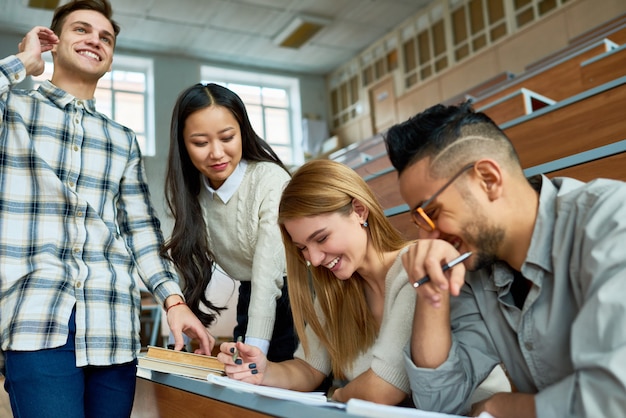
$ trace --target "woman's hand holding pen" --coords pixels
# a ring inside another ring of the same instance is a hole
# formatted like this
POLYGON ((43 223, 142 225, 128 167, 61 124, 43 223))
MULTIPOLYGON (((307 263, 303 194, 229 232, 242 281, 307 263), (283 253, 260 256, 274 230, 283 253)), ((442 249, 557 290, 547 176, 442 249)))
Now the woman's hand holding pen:
POLYGON ((228 377, 238 380, 257 385, 263 382, 268 361, 266 357, 260 349, 254 346, 245 344, 241 341, 235 342, 222 343, 220 346, 220 352, 217 357, 225 366, 225 371, 228 377))
POLYGON ((443 265, 459 257, 459 253, 448 241, 424 239, 414 243, 402 257, 404 267, 408 274, 409 280, 416 288, 421 299, 426 299, 435 307, 439 307, 444 297, 443 293, 448 291, 452 296, 458 296, 460 290, 464 283, 465 271, 465 266, 461 263, 445 272, 442 268, 443 265), (416 283, 428 275, 430 279, 416 287, 416 283))

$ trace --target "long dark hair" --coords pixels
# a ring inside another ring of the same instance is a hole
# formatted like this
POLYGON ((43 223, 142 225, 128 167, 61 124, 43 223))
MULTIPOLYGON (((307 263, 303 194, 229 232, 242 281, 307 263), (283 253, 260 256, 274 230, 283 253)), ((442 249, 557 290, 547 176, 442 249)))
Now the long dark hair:
POLYGON ((238 95, 225 87, 215 84, 204 84, 198 83, 186 89, 179 95, 172 114, 170 137, 170 144, 165 185, 165 193, 167 204, 175 221, 171 238, 161 247, 161 255, 173 261, 184 280, 183 292, 188 305, 205 326, 210 325, 225 307, 217 307, 207 299, 205 291, 212 277, 215 259, 208 245, 206 226, 198 198, 202 185, 202 175, 193 164, 185 146, 183 132, 187 118, 194 112, 213 106, 228 108, 240 126, 242 145, 242 159, 253 162, 273 162, 289 172, 279 158, 271 148, 253 129, 244 104, 238 95), (212 313, 199 310, 200 304, 205 305, 212 313))

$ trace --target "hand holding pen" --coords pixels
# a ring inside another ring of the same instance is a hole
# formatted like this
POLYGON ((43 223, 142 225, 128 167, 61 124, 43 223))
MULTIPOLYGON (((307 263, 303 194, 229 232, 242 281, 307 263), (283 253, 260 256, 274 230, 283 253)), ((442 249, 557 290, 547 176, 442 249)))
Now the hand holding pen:
POLYGON ((451 296, 459 296, 461 287, 465 284, 465 270, 463 266, 452 268, 468 258, 472 254, 465 254, 460 257, 458 251, 449 242, 439 239, 420 239, 411 245, 402 256, 403 265, 410 279, 410 283, 419 291, 420 298, 427 301, 434 306, 440 306, 443 301, 447 299, 447 293, 451 296), (448 263, 446 268, 446 260, 453 260, 448 263), (449 272, 444 275, 445 270, 449 272))
MULTIPOLYGON (((445 283, 445 286, 439 286, 438 290, 431 289, 421 295, 429 300, 433 307, 440 307, 443 301, 448 299, 447 295, 441 293, 441 290, 447 289, 449 288, 452 294, 453 287, 445 283)), ((467 252, 440 267, 443 273, 444 273, 455 266, 461 263, 471 255, 471 252, 467 252)), ((417 289, 432 280, 428 274, 413 283, 413 287, 417 289)))
MULTIPOLYGON (((238 345, 234 345, 236 346, 232 348, 233 352, 232 359, 236 364, 239 356, 239 352, 237 346, 238 345)), ((237 343, 239 343, 243 341, 243 337, 242 336, 238 336, 236 342, 237 343)))
POLYGON ((220 348, 220 352, 217 356, 218 360, 224 364, 225 371, 228 377, 254 384, 261 384, 264 377, 264 372, 268 362, 266 357, 258 347, 242 343, 243 339, 238 337, 236 342, 221 343, 220 348))
MULTIPOLYGON (((456 265, 462 262, 469 257, 473 253, 467 252, 442 266, 442 272, 445 272, 456 265)), ((413 287, 417 288, 431 280, 429 275, 425 275, 425 276, 413 283, 413 287)))

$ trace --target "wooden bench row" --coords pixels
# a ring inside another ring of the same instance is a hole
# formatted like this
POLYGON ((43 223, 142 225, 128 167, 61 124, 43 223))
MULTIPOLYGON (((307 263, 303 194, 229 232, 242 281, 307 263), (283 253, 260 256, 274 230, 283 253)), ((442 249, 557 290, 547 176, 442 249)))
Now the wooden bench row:
MULTIPOLYGON (((626 13, 571 40, 569 46, 528 66, 523 74, 516 76, 509 72, 504 72, 452 98, 445 100, 443 104, 455 104, 473 98, 475 109, 484 111, 498 123, 503 122, 541 108, 545 103, 562 100, 626 74, 626 51, 622 45, 626 45, 626 13)), ((383 156, 386 152, 382 143, 382 136, 378 134, 336 152, 329 157, 342 162, 356 169, 383 156)), ((362 171, 371 174, 374 170, 363 167, 362 171)))
MULTIPOLYGON (((329 155, 329 158, 343 163, 351 167, 363 175, 371 174, 390 165, 387 159, 385 163, 386 154, 386 150, 384 146, 383 137, 384 133, 380 133, 357 143, 352 144, 329 155)), ((442 103, 448 105, 457 104, 480 95, 485 91, 500 85, 506 82, 512 78, 513 74, 509 72, 504 72, 492 78, 442 103)))
POLYGON ((476 111, 482 112, 488 115, 495 123, 499 125, 505 122, 527 115, 544 107, 554 104, 555 101, 523 87, 518 90, 513 92, 490 103, 485 106, 476 109, 476 111))
POLYGON ((482 96, 485 92, 498 87, 508 82, 515 77, 513 73, 507 71, 499 74, 465 91, 442 102, 445 105, 456 105, 472 98, 482 96))
MULTIPOLYGON (((474 103, 476 110, 484 112, 500 125, 514 122, 518 118, 522 118, 547 106, 555 104, 555 98, 562 94, 565 89, 560 87, 561 94, 551 91, 548 97, 532 89, 525 87, 516 88, 521 84, 525 86, 523 80, 545 92, 549 85, 557 85, 572 84, 577 86, 568 88, 573 94, 569 95, 567 99, 582 93, 588 92, 592 87, 599 86, 622 76, 626 75, 626 45, 608 48, 598 48, 598 44, 594 44, 592 48, 578 54, 565 63, 551 67, 547 73, 542 75, 535 75, 531 78, 517 79, 514 84, 509 84, 504 88, 500 85, 500 90, 488 99, 478 100, 474 103), (577 81, 574 83, 566 77, 559 78, 557 82, 548 78, 564 74, 563 70, 570 75, 576 74, 577 81), (544 87, 539 86, 539 79, 544 87), (593 50, 593 54, 588 53, 593 50)), ((349 149, 340 151, 330 157, 350 166, 362 175, 370 175, 385 168, 388 163, 382 134, 378 134, 359 144, 355 144, 349 149)), ((602 45, 606 46, 603 40, 602 45)))
POLYGON ((494 90, 486 91, 482 97, 478 97, 473 101, 476 108, 484 107, 497 100, 523 88, 557 101, 565 99, 581 92, 586 88, 582 80, 581 63, 619 47, 620 46, 607 39, 603 39, 571 54, 562 60, 552 63, 547 67, 540 68, 534 71, 526 72, 494 90))
MULTIPOLYGON (((384 160, 386 153, 383 140, 383 132, 338 150, 329 155, 329 159, 341 162, 351 167, 364 175, 371 174, 387 166, 385 165, 377 166, 381 163, 380 159, 384 160), (373 163, 372 167, 367 167, 370 162, 373 163)), ((481 95, 483 92, 502 84, 513 78, 513 74, 509 72, 503 72, 483 82, 454 97, 442 103, 448 105, 457 104, 471 98, 481 95)))
POLYGON ((383 134, 380 133, 357 143, 352 144, 329 155, 329 159, 341 162, 351 167, 367 162, 377 157, 382 153, 386 152, 383 140, 383 134))
POLYGON ((546 107, 528 115, 500 125, 512 142, 518 153, 523 167, 525 168, 556 160, 591 149, 616 142, 626 137, 626 119, 624 109, 626 101, 626 75, 617 79, 546 107))
MULTIPOLYGON (((576 95, 614 79, 626 75, 626 45, 619 46, 605 39, 577 52, 566 60, 553 64, 543 72, 528 74, 512 79, 501 79, 495 84, 496 90, 483 90, 483 97, 475 98, 473 104, 476 110, 484 112, 500 125, 525 116, 545 107, 576 95)), ((341 162, 366 175, 384 168, 386 151, 382 133, 331 154, 330 158, 341 162)))
POLYGON ((544 57, 526 66, 525 71, 532 71, 544 67, 552 62, 559 61, 571 54, 574 51, 589 45, 597 40, 606 38, 617 44, 621 45, 626 44, 626 14, 622 14, 580 35, 573 38, 569 41, 568 46, 544 57))
POLYGON ((581 65, 581 75, 583 86, 586 89, 603 84, 626 74, 626 43, 618 47, 582 62, 581 65))

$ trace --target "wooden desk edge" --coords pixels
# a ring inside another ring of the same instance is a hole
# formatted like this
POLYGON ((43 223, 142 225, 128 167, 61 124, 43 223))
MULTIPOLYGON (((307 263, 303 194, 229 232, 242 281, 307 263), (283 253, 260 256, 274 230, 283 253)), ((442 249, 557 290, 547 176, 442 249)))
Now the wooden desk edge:
POLYGON ((316 418, 322 415, 326 418, 340 418, 357 417, 348 413, 343 409, 305 404, 293 401, 277 399, 250 393, 241 392, 228 388, 219 386, 197 379, 152 371, 150 379, 143 373, 136 378, 167 386, 220 402, 227 403, 237 407, 277 417, 289 418, 294 416, 294 411, 298 411, 298 417, 307 418, 316 418))

